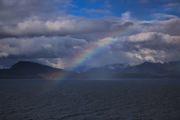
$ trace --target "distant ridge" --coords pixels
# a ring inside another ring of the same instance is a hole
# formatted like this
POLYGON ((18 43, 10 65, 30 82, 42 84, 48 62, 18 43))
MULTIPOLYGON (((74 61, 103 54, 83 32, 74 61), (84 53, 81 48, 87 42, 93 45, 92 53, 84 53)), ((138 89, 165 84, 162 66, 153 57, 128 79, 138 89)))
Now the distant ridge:
POLYGON ((37 63, 26 61, 20 61, 15 64, 9 69, 4 69, 0 70, 0 78, 3 79, 45 79, 49 78, 50 79, 55 79, 50 77, 51 75, 52 74, 57 73, 61 74, 60 73, 66 72, 64 70, 60 69, 53 68, 48 66, 37 63))
POLYGON ((18 70, 16 69, 21 70, 25 70, 25 68, 26 66, 27 70, 29 70, 33 69, 33 71, 38 70, 42 70, 40 71, 47 70, 54 70, 56 69, 48 66, 33 62, 27 61, 20 61, 18 62, 11 67, 10 69, 13 69, 18 70))
POLYGON ((159 63, 144 62, 144 63, 137 65, 133 66, 129 66, 120 64, 104 66, 105 67, 94 68, 87 71, 82 74, 81 75, 80 73, 78 78, 99 79, 112 79, 129 78, 180 78, 180 63, 178 60, 177 62, 159 63))
POLYGON ((79 72, 69 72, 62 69, 53 68, 49 66, 44 65, 37 63, 26 61, 19 61, 18 63, 14 64, 11 68, 7 69, 1 69, 0 72, 0 79, 56 79, 61 77, 65 74, 68 75, 66 79, 110 79, 131 78, 180 78, 180 63, 179 61, 175 62, 161 63, 157 63, 145 62, 141 64, 133 66, 130 66, 122 64, 118 64, 108 65, 101 67, 89 69, 85 71, 79 72))

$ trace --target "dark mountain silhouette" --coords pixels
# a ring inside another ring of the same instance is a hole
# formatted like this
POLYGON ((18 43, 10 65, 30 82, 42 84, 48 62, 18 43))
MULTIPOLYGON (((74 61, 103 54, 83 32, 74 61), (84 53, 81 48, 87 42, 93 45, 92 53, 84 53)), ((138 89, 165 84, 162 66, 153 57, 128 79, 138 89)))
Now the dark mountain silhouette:
POLYGON ((98 68, 94 68, 87 71, 82 74, 79 74, 77 78, 79 79, 83 78, 92 79, 111 79, 128 78, 180 78, 180 62, 159 63, 155 63, 145 62, 143 63, 138 65, 132 66, 128 66, 121 64, 110 65, 98 68))
POLYGON ((9 69, 4 69, 0 70, 0 78, 9 79, 48 79, 48 78, 50 79, 54 77, 55 77, 56 74, 62 74, 66 71, 59 69, 53 68, 48 66, 37 63, 25 61, 21 61, 15 64, 9 69))
MULTIPOLYGON (((126 68, 124 71, 125 74, 130 74, 129 75, 129 76, 136 77, 161 77, 159 78, 164 77, 180 77, 180 62, 176 62, 162 63, 155 63, 145 62, 145 63, 138 65, 126 68)), ((124 75, 126 76, 128 75, 124 75)))
POLYGON ((88 70, 80 72, 69 72, 62 69, 58 69, 37 63, 30 62, 24 61, 20 61, 12 66, 11 68, 7 69, 1 69, 0 72, 0 79, 54 79, 63 75, 66 74, 66 79, 110 79, 131 78, 180 78, 180 62, 159 63, 154 63, 146 62, 138 65, 132 66, 130 66, 122 64, 118 64, 108 65, 101 67, 88 69, 88 70))

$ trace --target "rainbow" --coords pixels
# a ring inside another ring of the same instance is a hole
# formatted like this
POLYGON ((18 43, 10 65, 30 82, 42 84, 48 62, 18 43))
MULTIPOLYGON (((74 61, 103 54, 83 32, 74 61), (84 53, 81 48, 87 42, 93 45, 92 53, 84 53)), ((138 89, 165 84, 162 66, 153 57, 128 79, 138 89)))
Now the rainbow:
MULTIPOLYGON (((84 65, 85 64, 89 63, 91 59, 92 60, 95 56, 96 57, 97 54, 102 52, 102 50, 103 50, 107 47, 114 43, 117 39, 115 38, 109 37, 105 37, 105 38, 97 40, 96 42, 89 43, 89 44, 86 48, 86 49, 82 51, 77 54, 76 55, 72 61, 72 63, 67 67, 71 70, 74 70, 84 65)), ((59 78, 57 79, 63 79, 67 77, 69 75, 65 74, 59 78)))

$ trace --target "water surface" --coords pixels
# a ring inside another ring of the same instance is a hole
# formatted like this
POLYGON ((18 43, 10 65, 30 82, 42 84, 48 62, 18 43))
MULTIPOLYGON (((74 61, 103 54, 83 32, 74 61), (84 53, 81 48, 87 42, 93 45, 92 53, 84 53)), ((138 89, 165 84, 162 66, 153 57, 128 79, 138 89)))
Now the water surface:
POLYGON ((139 80, 113 80, 109 81, 85 80, 58 81, 38 80, 0 80, 0 119, 3 120, 176 120, 180 119, 180 81, 173 79, 160 79, 162 80, 154 79, 139 80))

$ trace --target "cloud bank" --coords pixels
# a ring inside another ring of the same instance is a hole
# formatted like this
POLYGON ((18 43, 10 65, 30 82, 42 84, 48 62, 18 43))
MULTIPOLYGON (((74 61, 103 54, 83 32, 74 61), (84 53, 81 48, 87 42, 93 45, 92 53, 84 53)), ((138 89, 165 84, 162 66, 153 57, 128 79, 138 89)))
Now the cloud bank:
MULTIPOLYGON (((91 19, 80 16, 69 15, 68 12, 69 8, 77 7, 73 5, 71 0, 64 1, 60 0, 52 0, 54 1, 46 0, 0 0, 0 61, 1 67, 6 67, 20 60, 29 60, 38 62, 59 68, 69 68, 73 60, 75 60, 78 54, 82 53, 102 39, 107 38, 117 39, 114 42, 108 45, 104 46, 102 52, 96 53, 98 57, 93 58, 85 64, 91 67, 100 66, 108 64, 122 63, 129 64, 138 64, 146 61, 155 62, 164 62, 180 60, 179 50, 180 52, 180 19, 177 15, 172 15, 159 13, 153 14, 154 20, 143 20, 132 16, 130 11, 126 11, 119 16, 109 16, 101 18, 95 18, 91 19)), ((110 13, 109 10, 87 9, 83 9, 89 13, 97 13, 98 14, 106 12, 110 13)), ((149 1, 147 0, 142 0, 141 3, 146 5, 149 1)), ((172 5, 168 6, 172 8, 172 5)))

